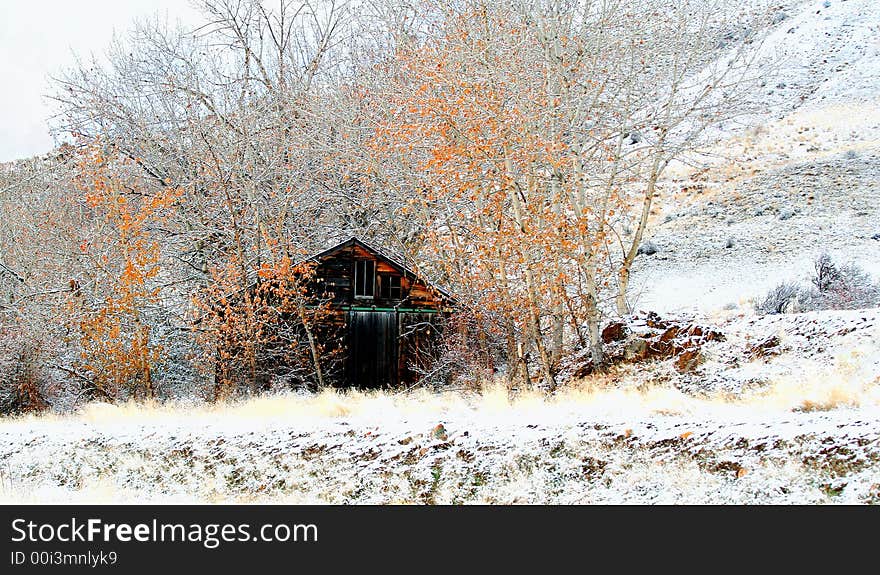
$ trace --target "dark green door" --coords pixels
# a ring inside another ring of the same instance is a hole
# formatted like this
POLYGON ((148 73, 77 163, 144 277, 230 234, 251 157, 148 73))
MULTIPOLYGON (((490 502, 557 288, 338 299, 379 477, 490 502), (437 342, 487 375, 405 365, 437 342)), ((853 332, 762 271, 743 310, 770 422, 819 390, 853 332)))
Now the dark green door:
POLYGON ((393 311, 349 311, 349 384, 359 388, 379 388, 397 385, 398 356, 397 313, 393 311))

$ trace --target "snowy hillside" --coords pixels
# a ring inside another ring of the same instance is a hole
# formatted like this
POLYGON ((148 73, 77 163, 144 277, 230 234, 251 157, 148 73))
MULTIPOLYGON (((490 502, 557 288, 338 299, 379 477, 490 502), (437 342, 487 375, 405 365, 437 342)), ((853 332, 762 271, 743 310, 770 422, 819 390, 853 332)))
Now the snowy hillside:
POLYGON ((801 280, 810 270, 811 262, 823 251, 843 261, 853 261, 880 277, 880 214, 877 199, 880 195, 880 10, 874 0, 803 1, 780 11, 775 25, 763 41, 762 52, 776 62, 761 91, 754 94, 753 104, 764 112, 729 125, 709 153, 708 167, 704 171, 678 164, 669 171, 665 196, 659 201, 651 235, 660 252, 637 263, 637 307, 664 311, 696 308, 706 312, 733 305, 742 306, 781 281, 801 280))
POLYGON ((768 108, 770 113, 790 112, 798 108, 817 109, 839 104, 873 104, 880 95, 880 11, 873 0, 815 0, 802 4, 778 25, 766 38, 764 50, 781 58, 778 70, 760 99, 768 108))

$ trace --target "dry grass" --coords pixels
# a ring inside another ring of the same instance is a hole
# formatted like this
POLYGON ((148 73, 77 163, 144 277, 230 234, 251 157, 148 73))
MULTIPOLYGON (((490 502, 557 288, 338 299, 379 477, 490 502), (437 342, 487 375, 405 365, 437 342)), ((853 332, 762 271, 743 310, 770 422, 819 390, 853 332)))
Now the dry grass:
MULTIPOLYGON (((782 166, 796 160, 821 159, 850 151, 857 153, 876 150, 880 141, 880 131, 870 127, 880 125, 880 107, 875 103, 829 105, 824 107, 798 110, 782 119, 752 127, 741 134, 720 142, 706 151, 712 160, 707 163, 712 167, 708 173, 710 181, 734 182, 741 178, 754 176, 758 172, 782 166)), ((697 172, 687 162, 673 162, 667 172, 667 177, 676 180, 686 180, 697 172)))
POLYGON ((228 425, 260 423, 268 425, 331 419, 372 419, 378 422, 417 419, 442 419, 445 414, 467 412, 486 417, 511 417, 546 414, 556 410, 598 416, 623 415, 634 418, 661 415, 685 415, 702 416, 722 412, 814 411, 880 405, 880 378, 867 382, 841 379, 832 372, 807 376, 783 378, 758 391, 736 396, 726 393, 695 397, 666 385, 647 385, 623 388, 607 386, 586 381, 564 389, 551 396, 538 391, 521 392, 511 398, 503 385, 491 385, 478 394, 420 392, 395 396, 380 392, 367 393, 354 391, 342 393, 330 391, 308 396, 288 394, 261 397, 242 401, 194 406, 180 403, 127 403, 118 405, 92 404, 71 415, 47 414, 8 418, 0 423, 0 429, 8 423, 51 422, 62 424, 68 422, 105 426, 154 425, 177 422, 184 418, 191 424, 223 422, 228 425))
POLYGON ((626 366, 572 383, 549 395, 539 390, 509 392, 502 378, 482 383, 476 392, 414 390, 408 393, 349 391, 326 391, 316 394, 289 394, 267 395, 241 400, 215 403, 159 402, 133 402, 114 405, 102 403, 89 404, 72 414, 43 413, 0 420, 0 426, 33 422, 62 424, 72 422, 88 425, 160 425, 185 419, 192 424, 211 424, 221 421, 228 425, 262 423, 269 425, 331 419, 369 419, 379 421, 440 418, 445 414, 466 413, 493 418, 562 412, 601 416, 625 414, 633 418, 672 414, 702 416, 723 411, 812 411, 880 405, 880 383, 870 350, 853 349, 839 355, 831 366, 809 361, 799 362, 790 374, 778 377, 758 390, 736 395, 723 393, 695 396, 684 393, 668 384, 652 382, 653 373, 640 366, 626 366))
POLYGON ((880 406, 880 379, 868 366, 871 356, 866 354, 864 350, 857 348, 836 356, 833 365, 826 367, 817 366, 778 380, 765 392, 745 400, 750 403, 763 405, 771 409, 795 411, 826 411, 834 409, 880 406))
MULTIPOLYGON (((749 428, 740 426, 764 411, 772 416, 752 420, 759 431, 742 437, 772 435, 774 421, 791 421, 791 411, 831 410, 880 404, 880 379, 864 377, 873 367, 871 356, 857 350, 845 353, 826 369, 805 369, 801 375, 782 378, 756 393, 694 397, 667 385, 644 383, 643 366, 631 366, 576 382, 550 396, 535 390, 510 394, 501 379, 485 383, 480 393, 434 393, 424 390, 403 394, 351 392, 268 396, 217 404, 151 403, 88 406, 71 415, 24 416, 0 421, 10 472, 0 475, 0 501, 79 502, 445 503, 740 502, 835 502, 820 486, 831 480, 822 466, 805 467, 804 457, 826 447, 821 434, 834 433, 821 424, 803 429, 804 444, 777 447, 772 457, 726 439, 749 428), (450 438, 438 440, 431 431, 438 422, 446 422, 450 438), (23 436, 31 436, 39 443, 20 445, 23 436)), ((874 480, 859 477, 845 500, 858 502, 874 480)), ((872 469, 853 468, 846 476, 871 476, 872 469)), ((858 448, 843 433, 838 439, 846 449, 858 448)), ((798 414, 793 418, 814 421, 815 414, 798 414)))

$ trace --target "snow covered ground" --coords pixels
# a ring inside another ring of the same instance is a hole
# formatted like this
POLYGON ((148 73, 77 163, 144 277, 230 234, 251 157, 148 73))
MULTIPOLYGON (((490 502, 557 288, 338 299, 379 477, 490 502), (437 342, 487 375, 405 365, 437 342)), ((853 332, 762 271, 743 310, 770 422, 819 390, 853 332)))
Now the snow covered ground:
POLYGON ((128 502, 231 501, 337 503, 796 503, 880 503, 880 405, 873 402, 821 411, 794 411, 772 408, 755 399, 738 402, 693 398, 669 389, 640 390, 598 390, 574 392, 550 402, 530 396, 510 404, 503 390, 471 398, 456 396, 423 396, 394 399, 384 396, 336 396, 264 398, 232 408, 191 410, 97 407, 74 419, 7 422, 0 425, 0 466, 4 500, 36 502, 128 502))
POLYGON ((762 44, 763 54, 774 57, 774 67, 752 102, 762 112, 729 124, 716 133, 717 142, 701 160, 708 167, 699 170, 683 164, 671 166, 649 236, 661 251, 636 263, 634 287, 637 294, 637 307, 663 312, 696 309, 707 313, 730 305, 743 306, 780 282, 805 279, 816 256, 825 251, 841 261, 853 261, 880 277, 880 205, 880 7, 875 0, 811 0, 786 4, 762 44))
POLYGON ((137 502, 464 503, 880 503, 880 309, 763 316, 736 312, 716 319, 726 338, 705 345, 704 360, 693 370, 678 372, 671 360, 621 366, 611 373, 568 386, 550 399, 538 392, 511 395, 500 385, 479 394, 417 392, 399 395, 354 393, 261 397, 230 405, 90 405, 77 415, 48 415, 0 421, 0 502, 137 502))
POLYGON ((651 230, 651 239, 660 250, 654 256, 641 256, 633 270, 636 307, 664 312, 697 309, 707 312, 732 304, 742 307, 751 299, 763 297, 769 289, 783 281, 803 281, 810 275, 817 256, 826 251, 838 262, 855 262, 876 277, 880 276, 880 218, 880 140, 879 136, 874 150, 803 160, 759 171, 753 175, 713 184, 660 200, 661 209, 651 230))
POLYGON ((816 256, 825 251, 841 262, 853 261, 880 278, 880 170, 880 7, 875 0, 750 1, 749 5, 783 7, 762 48, 783 58, 756 98, 764 110, 745 125, 730 125, 719 132, 713 160, 704 171, 678 165, 668 174, 649 235, 660 249, 654 256, 639 256, 633 278, 637 308, 692 317, 717 327, 726 338, 706 344, 698 367, 681 373, 670 360, 625 366, 569 387, 551 399, 527 393, 510 398, 504 389, 491 389, 481 395, 444 394, 283 396, 258 398, 237 405, 91 406, 77 415, 0 420, 0 500, 8 502, 132 502, 235 501, 360 503, 880 503, 880 309, 757 316, 750 302, 781 281, 805 280, 816 256))

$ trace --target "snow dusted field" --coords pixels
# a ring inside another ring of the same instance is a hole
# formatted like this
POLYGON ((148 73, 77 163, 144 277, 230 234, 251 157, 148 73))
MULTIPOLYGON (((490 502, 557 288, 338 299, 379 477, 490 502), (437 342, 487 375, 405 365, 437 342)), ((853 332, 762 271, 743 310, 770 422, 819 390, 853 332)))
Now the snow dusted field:
POLYGON ((89 405, 76 415, 49 415, 0 420, 0 501, 37 503, 190 502, 417 503, 880 503, 880 309, 764 316, 736 312, 715 321, 726 337, 703 347, 704 361, 691 371, 679 372, 670 360, 622 366, 611 373, 571 383, 550 399, 538 392, 510 395, 502 386, 490 387, 482 393, 337 394, 264 396, 240 403, 211 405, 89 405))
POLYGON ((716 320, 726 339, 706 344, 704 361, 692 371, 678 373, 671 360, 624 366, 610 374, 570 384, 551 399, 537 392, 510 396, 500 385, 478 394, 447 393, 286 395, 218 405, 90 405, 74 416, 49 415, 0 421, 0 500, 8 502, 137 502, 454 503, 880 503, 880 309, 760 316, 741 313, 716 320), (756 354, 756 345, 775 337, 775 344, 756 354))
POLYGON ((24 420, 0 424, 0 477, 6 502, 149 502, 438 503, 880 503, 880 403, 865 396, 824 411, 793 411, 756 398, 736 403, 690 397, 667 388, 641 391, 605 390, 570 392, 554 401, 526 396, 511 404, 502 390, 476 397, 416 395, 396 400, 386 396, 337 396, 262 398, 237 406, 213 409, 94 407, 74 418, 24 420))

